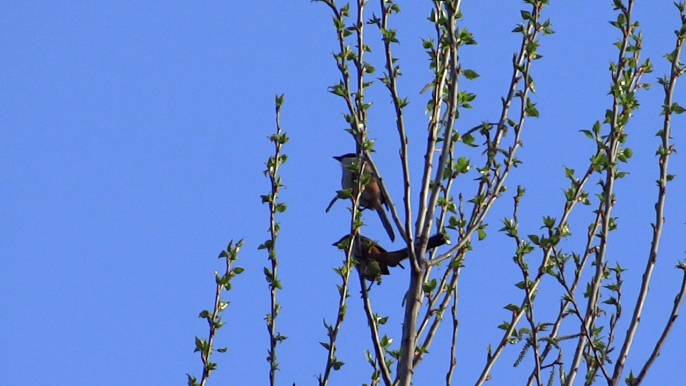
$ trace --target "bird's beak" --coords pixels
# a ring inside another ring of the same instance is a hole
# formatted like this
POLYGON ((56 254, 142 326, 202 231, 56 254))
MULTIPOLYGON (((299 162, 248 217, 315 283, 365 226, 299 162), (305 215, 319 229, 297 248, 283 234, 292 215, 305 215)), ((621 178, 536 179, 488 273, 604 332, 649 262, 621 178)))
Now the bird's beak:
POLYGON ((331 157, 338 161, 340 162, 342 158, 342 156, 335 156, 331 157))

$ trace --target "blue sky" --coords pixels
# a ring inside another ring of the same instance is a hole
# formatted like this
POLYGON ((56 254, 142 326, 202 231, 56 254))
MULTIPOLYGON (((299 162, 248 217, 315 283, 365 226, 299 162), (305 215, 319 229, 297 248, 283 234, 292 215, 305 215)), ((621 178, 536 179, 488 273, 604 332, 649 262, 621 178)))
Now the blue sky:
MULTIPOLYGON (((220 366, 211 384, 263 384, 267 382, 267 334, 263 319, 268 310, 268 289, 261 270, 268 258, 255 248, 267 238, 268 212, 258 197, 269 190, 262 171, 272 148, 266 137, 274 131, 274 94, 287 94, 281 123, 291 138, 284 150, 290 157, 283 169, 287 212, 281 216, 280 262, 282 311, 277 328, 290 338, 280 346, 281 384, 312 384, 324 369, 325 353, 318 342, 327 338, 321 321, 334 319, 338 280, 333 270, 343 257, 331 244, 348 231, 348 212, 340 201, 328 215, 323 211, 339 185, 339 165, 330 157, 355 150, 342 118, 344 103, 326 90, 339 79, 331 53, 336 46, 328 7, 306 1, 272 2, 260 1, 223 2, 138 1, 98 2, 4 2, 0 7, 0 263, 2 333, 0 377, 8 385, 185 385, 185 373, 200 374, 200 359, 193 351, 194 335, 206 335, 206 325, 196 314, 211 306, 218 252, 232 239, 247 239, 238 264, 247 270, 235 280, 218 345, 230 347, 228 353, 216 357, 220 366)), ((524 162, 507 184, 526 186, 520 233, 538 233, 542 215, 559 216, 564 203, 564 166, 585 169, 595 146, 581 134, 609 109, 609 62, 616 59, 617 32, 607 21, 614 18, 610 1, 578 2, 558 0, 546 10, 556 34, 542 38, 541 59, 533 68, 540 119, 527 120, 520 157, 524 162)), ((522 299, 514 285, 522 278, 512 261, 513 241, 496 232, 503 217, 511 214, 511 199, 506 195, 490 214, 488 237, 468 257, 461 281, 457 385, 473 384, 485 362, 487 345, 500 341, 499 324, 510 315, 502 306, 522 299)), ((625 266, 624 317, 618 337, 623 335, 648 252, 655 197, 657 133, 660 127, 661 88, 638 94, 642 105, 629 126, 629 144, 635 155, 625 169, 632 174, 617 186, 619 229, 612 234, 608 258, 625 266)), ((519 19, 520 1, 493 1, 463 2, 464 22, 480 45, 462 50, 462 63, 482 76, 462 87, 477 94, 473 110, 461 111, 461 130, 495 119, 511 73, 510 61, 519 37, 510 32, 519 19)), ((672 159, 666 229, 656 273, 629 366, 637 372, 665 322, 682 276, 673 266, 684 257, 684 165, 678 152, 672 159)), ((394 19, 402 44, 395 49, 404 73, 399 90, 412 101, 406 112, 412 160, 421 161, 426 119, 423 112, 427 96, 418 94, 430 77, 420 40, 433 32, 426 20, 430 2, 404 2, 402 14, 394 19)), ((651 84, 669 68, 662 56, 672 50, 679 17, 671 1, 638 1, 635 14, 644 32, 644 55, 654 61, 656 71, 643 79, 651 84)), ((377 140, 377 162, 397 203, 401 188, 397 135, 386 90, 379 85, 367 95, 373 103, 369 134, 377 140)), ((367 383, 370 370, 361 351, 370 345, 355 281, 338 357, 347 364, 333 378, 333 384, 367 383)), ((400 340, 401 302, 409 272, 396 269, 372 293, 376 311, 391 317, 384 332, 400 340)), ((684 384, 681 343, 686 337, 681 319, 652 371, 647 384, 684 384)), ((445 379, 448 326, 418 370, 416 385, 434 384, 445 379)), ((511 347, 495 367, 492 384, 505 386, 529 373, 511 367, 520 347, 511 347)), ((571 221, 576 234, 565 246, 579 249, 592 208, 579 208, 571 221)), ((539 296, 552 310, 540 310, 543 318, 556 310, 559 288, 549 279, 539 296)), ((390 245, 376 219, 371 217, 365 234, 390 245)), ((676 117, 674 139, 679 150, 683 118, 676 117)), ((369 59, 381 68, 379 45, 369 59)), ((469 177, 459 189, 474 192, 469 177)), ((683 84, 676 99, 684 102, 683 84)))

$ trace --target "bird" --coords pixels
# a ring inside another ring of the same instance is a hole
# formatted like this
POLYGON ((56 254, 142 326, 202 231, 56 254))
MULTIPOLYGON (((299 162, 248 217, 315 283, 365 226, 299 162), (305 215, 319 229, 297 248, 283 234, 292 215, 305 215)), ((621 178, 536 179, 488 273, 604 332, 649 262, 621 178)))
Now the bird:
MULTIPOLYGON (((374 174, 369 164, 365 162, 363 174, 371 177, 370 181, 364 188, 360 196, 359 204, 362 209, 371 209, 376 211, 383 225, 391 240, 395 241, 395 235, 391 224, 384 209, 384 204, 388 210, 388 203, 379 186, 377 178, 374 174)), ((357 154, 349 153, 341 156, 334 156, 333 158, 340 162, 342 167, 342 175, 341 184, 343 189, 351 189, 356 196, 357 183, 355 173, 347 167, 358 159, 357 154)))
MULTIPOLYGON (((353 253, 355 258, 358 262, 358 268, 366 280, 373 282, 380 282, 380 275, 390 275, 389 267, 399 266, 404 268, 400 262, 409 257, 407 248, 389 252, 374 241, 360 234, 357 238, 362 244, 353 247, 353 253)), ((430 237, 427 244, 427 251, 448 243, 448 241, 443 234, 437 234, 430 237)), ((340 249, 346 249, 348 244, 344 242, 351 239, 351 235, 347 235, 331 245, 336 246, 340 249)))

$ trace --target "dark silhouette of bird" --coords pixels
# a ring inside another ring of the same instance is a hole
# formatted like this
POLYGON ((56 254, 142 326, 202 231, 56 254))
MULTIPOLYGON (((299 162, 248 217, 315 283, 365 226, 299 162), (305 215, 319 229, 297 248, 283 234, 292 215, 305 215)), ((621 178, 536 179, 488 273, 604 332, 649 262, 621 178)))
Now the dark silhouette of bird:
MULTIPOLYGON (((390 275, 389 267, 399 266, 403 268, 401 262, 409 257, 407 248, 389 252, 374 241, 364 236, 360 235, 352 239, 358 240, 359 245, 353 245, 353 255, 359 264, 357 266, 364 278, 370 281, 379 281, 381 275, 390 275)), ((427 251, 447 243, 446 238, 440 233, 429 238, 427 245, 427 251)), ((349 245, 346 241, 352 238, 348 234, 333 244, 341 249, 345 249, 349 245)))

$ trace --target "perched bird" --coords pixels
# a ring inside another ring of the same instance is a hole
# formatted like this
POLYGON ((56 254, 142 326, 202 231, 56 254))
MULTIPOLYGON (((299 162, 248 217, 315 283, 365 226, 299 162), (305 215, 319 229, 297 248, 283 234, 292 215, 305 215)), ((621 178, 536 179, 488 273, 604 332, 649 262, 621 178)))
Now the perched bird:
MULTIPOLYGON (((359 205, 364 209, 368 208, 376 211, 383 225, 391 240, 394 241, 395 235, 391 224, 384 209, 384 204, 388 210, 388 204, 380 189, 377 179, 368 163, 365 162, 363 174, 370 175, 371 179, 362 192, 360 196, 360 200, 359 205)), ((341 184, 343 189, 352 189, 354 194, 357 186, 356 174, 347 167, 358 159, 357 154, 349 153, 341 156, 334 156, 333 158, 340 162, 342 167, 342 177, 341 184)))
MULTIPOLYGON (((358 262, 358 267, 361 271, 363 276, 370 281, 378 281, 381 275, 390 275, 388 267, 402 266, 401 261, 409 257, 407 248, 389 252, 372 240, 364 236, 359 235, 356 239, 362 244, 354 246, 353 254, 358 262)), ((441 233, 428 238, 427 251, 447 243, 447 241, 441 233)), ((332 245, 343 249, 347 247, 347 243, 345 241, 350 239, 350 235, 346 235, 332 245)))

